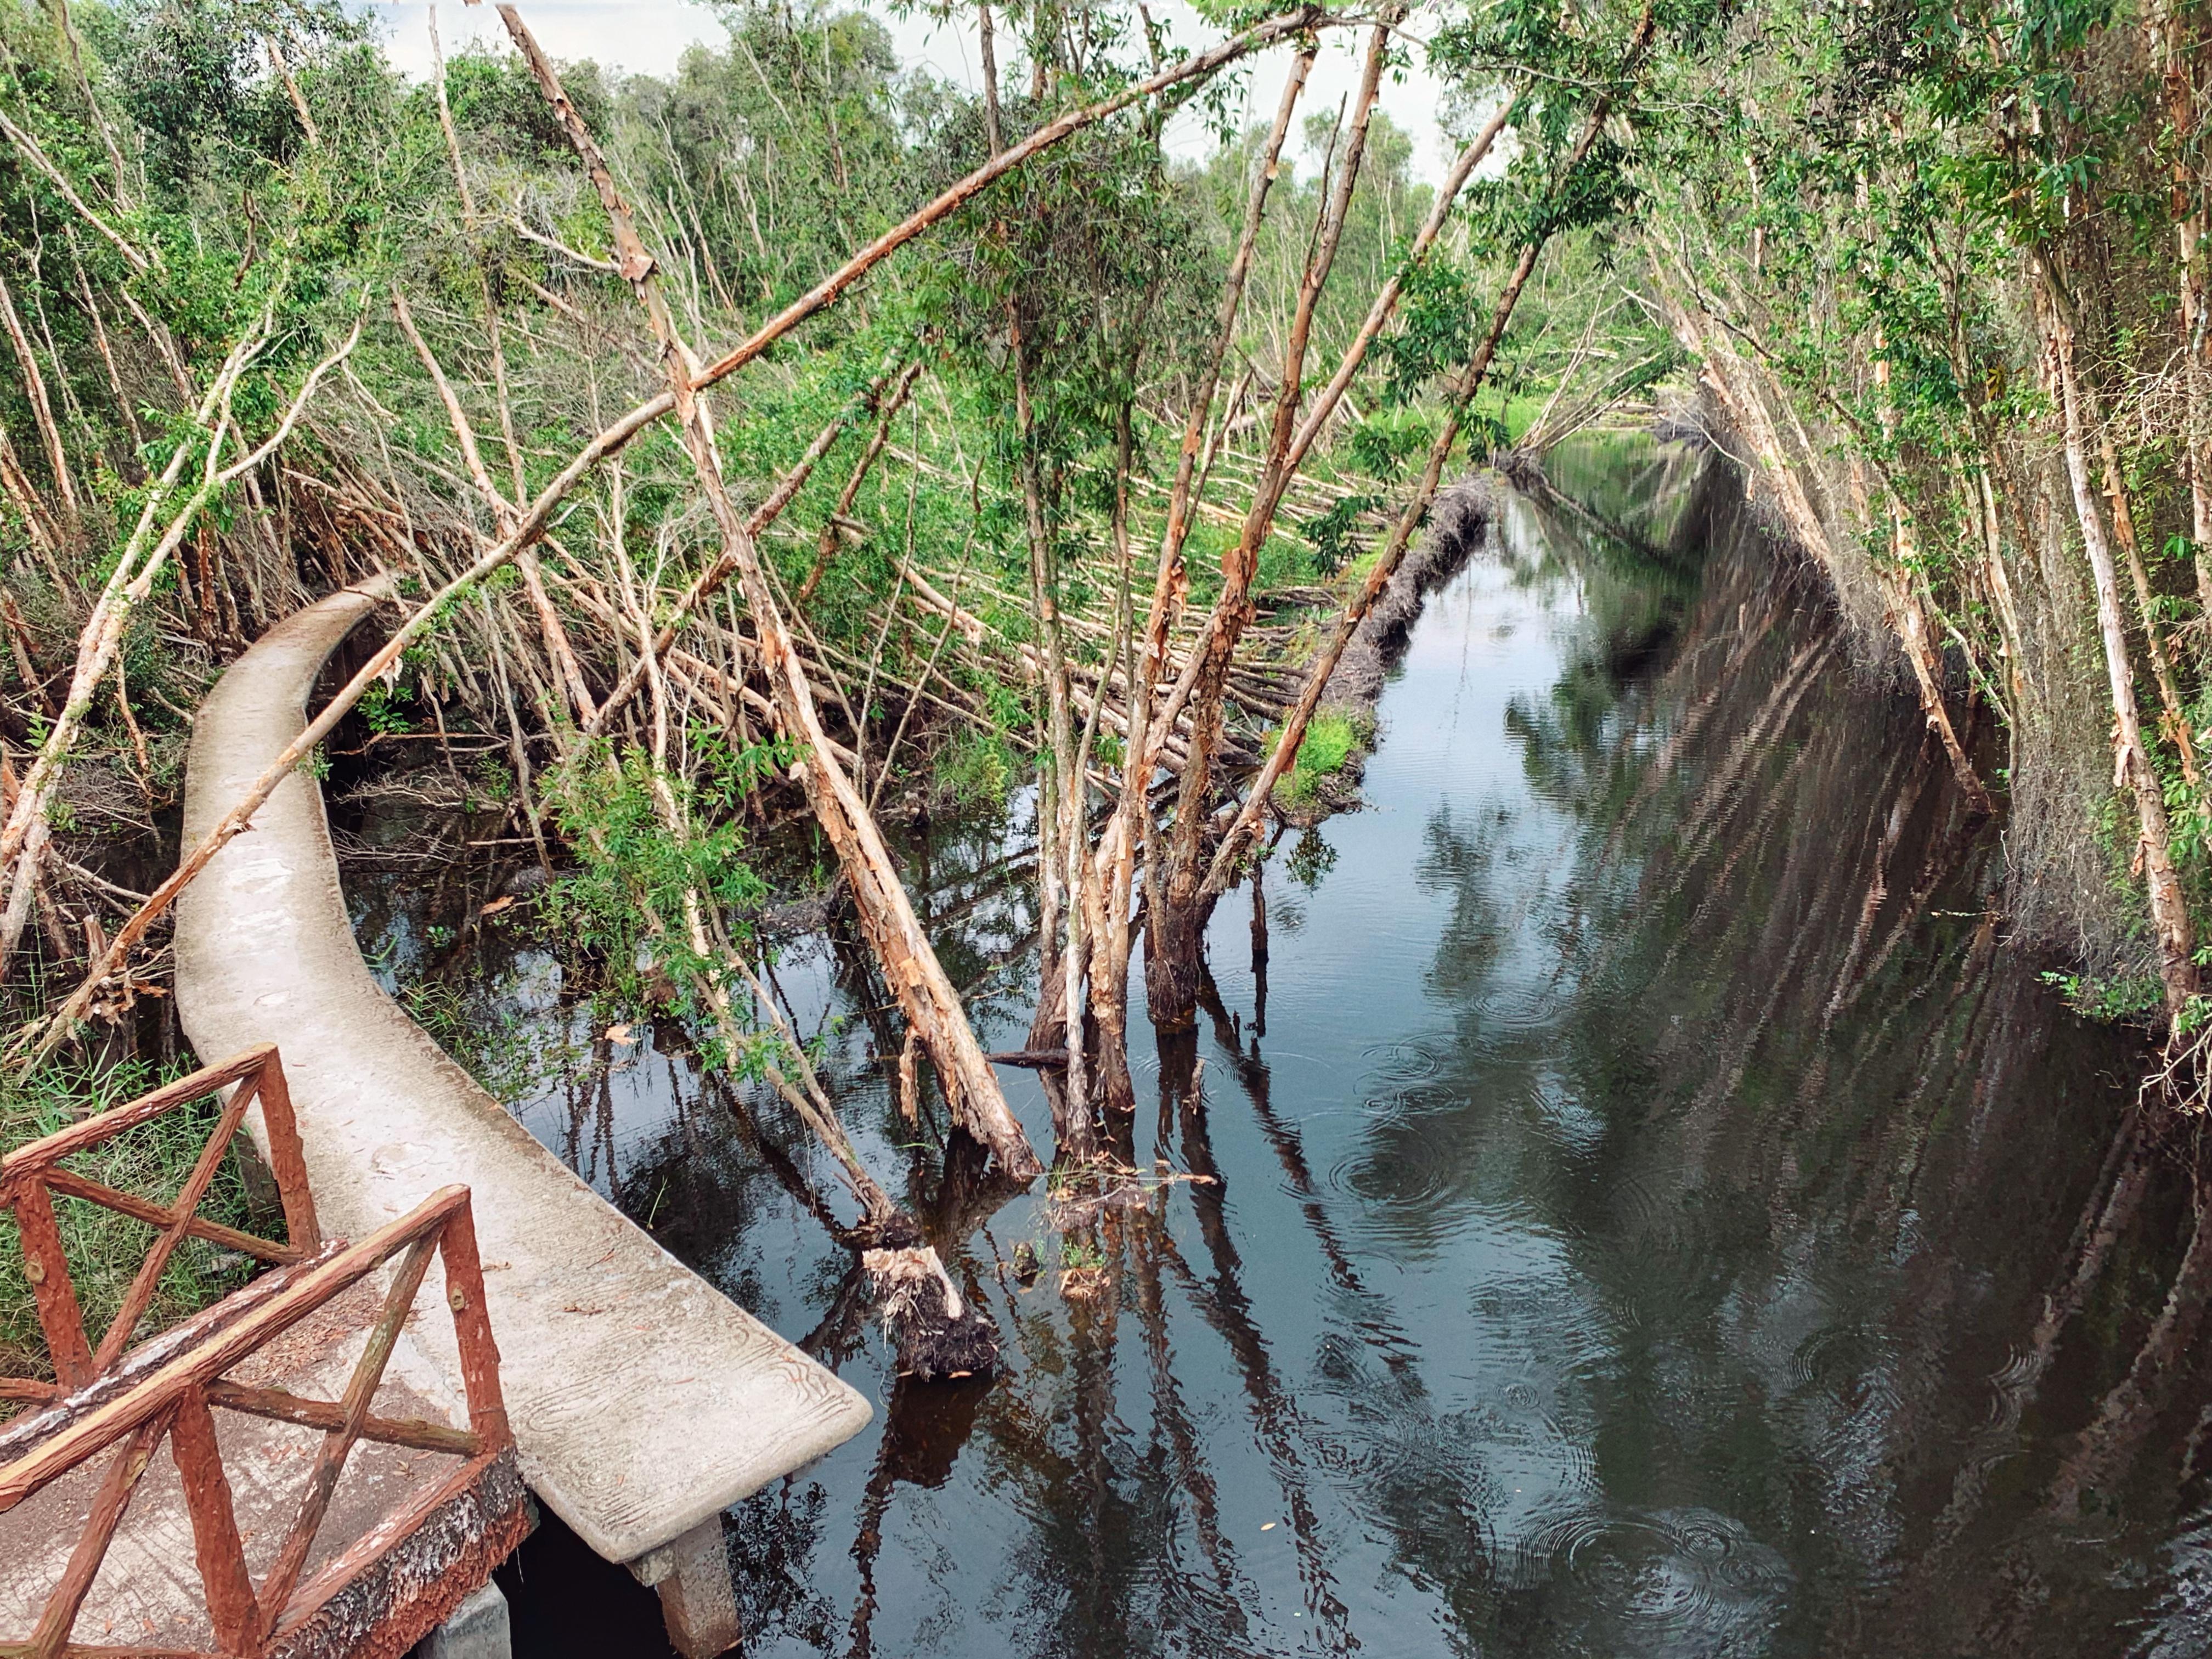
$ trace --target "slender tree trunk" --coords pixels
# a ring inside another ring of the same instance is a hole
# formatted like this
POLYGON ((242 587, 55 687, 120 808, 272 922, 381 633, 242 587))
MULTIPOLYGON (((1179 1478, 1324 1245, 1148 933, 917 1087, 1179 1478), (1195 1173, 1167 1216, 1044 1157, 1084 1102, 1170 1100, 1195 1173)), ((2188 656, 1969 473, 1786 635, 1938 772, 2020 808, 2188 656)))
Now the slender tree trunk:
POLYGON ((80 533, 78 521, 82 509, 66 452, 51 406, 46 380, 14 304, 12 295, 3 278, 0 280, 0 324, 3 324, 14 350, 40 438, 46 457, 65 525, 73 537, 80 533))
POLYGON ((2115 566, 2091 478, 2081 394, 2075 362, 2075 337, 2070 310, 2045 256, 2039 255, 2042 310, 2051 375, 2059 393, 2066 468, 2096 594, 2098 617, 2116 724, 2118 770, 2131 787, 2138 811, 2140 849, 2169 1017, 2178 1018, 2199 985, 2194 927, 2172 858, 2171 836, 2162 787, 2141 729, 2115 566))
MULTIPOLYGON (((1534 264, 1541 244, 1526 246, 1492 309, 1491 324, 1451 392, 1446 423, 1431 449, 1421 480, 1395 525, 1373 570, 1352 599, 1279 733, 1278 740, 1222 841, 1208 871, 1204 890, 1215 896, 1225 890, 1283 773, 1292 764, 1327 685, 1352 638, 1397 570, 1441 483, 1443 474, 1474 398, 1479 393, 1534 264)), ((1515 104, 1510 100, 1463 155, 1453 179, 1462 184, 1502 130, 1515 104)), ((1602 108, 1589 124, 1570 165, 1578 164, 1603 118, 1602 108)), ((1425 240, 1417 237, 1415 258, 1424 252, 1434 230, 1425 226, 1425 240)), ((1441 228, 1441 212, 1432 214, 1431 226, 1441 228)), ((1449 197, 1440 191, 1439 209, 1449 207, 1449 197)))
MULTIPOLYGON (((1129 952, 1130 842, 1123 837, 1118 848, 1109 847, 1123 820, 1117 811, 1085 874, 1092 944, 1090 977, 1091 1012, 1097 1029, 1101 1105, 1111 1121, 1124 1121, 1135 1109, 1134 1086, 1127 1050, 1127 1003, 1129 952)), ((1128 489, 1133 453, 1132 405, 1125 399, 1117 413, 1115 489, 1112 532, 1117 562, 1116 635, 1107 676, 1102 678, 1092 709, 1093 723, 1105 702, 1113 659, 1127 660, 1132 653, 1131 574, 1133 546, 1128 521, 1128 489)), ((1133 696, 1130 720, 1132 731, 1124 751, 1124 792, 1138 742, 1136 699, 1133 696)))
MULTIPOLYGON (((1296 441, 1270 453, 1275 464, 1262 470, 1261 493, 1232 556, 1237 560, 1203 647, 1206 663, 1200 683, 1212 693, 1203 702, 1194 698, 1191 760, 1183 774, 1162 908, 1147 917, 1147 1001, 1156 1026, 1176 1030, 1194 1023, 1204 933, 1212 902, 1225 887, 1239 851, 1223 858, 1203 843, 1212 813, 1202 776, 1219 734, 1220 684, 1249 611, 1249 578, 1290 474, 1347 389, 1368 349, 1395 307, 1395 281, 1377 299, 1364 325, 1313 409, 1296 441)), ((1455 406, 1462 413, 1483 381, 1545 243, 1540 235, 1524 244, 1462 383, 1466 392, 1455 406)), ((1588 156, 1613 106, 1611 90, 1600 94, 1589 112, 1556 183, 1563 185, 1588 156)), ((1620 76, 1626 81, 1638 73, 1656 33, 1656 6, 1648 3, 1624 51, 1620 76)), ((1451 182, 1455 195, 1510 114, 1510 103, 1462 157, 1451 182)), ((1256 792, 1232 822, 1237 836, 1249 840, 1267 798, 1256 792)), ((1269 792, 1297 748, 1278 741, 1273 776, 1262 770, 1269 792)), ((1424 233, 1432 238, 1442 220, 1434 213, 1424 233)), ((1449 208, 1450 197, 1440 190, 1438 209, 1449 208)), ((1372 56, 1364 95, 1376 72, 1372 56)), ((1277 433, 1280 441, 1283 412, 1279 404, 1277 433)), ((1457 434, 1446 434, 1444 450, 1457 434)), ((1292 342, 1301 340, 1294 321, 1292 342)))
POLYGON ((1207 874, 1206 890, 1217 895, 1226 890, 1245 852, 1257 837, 1261 819, 1281 775, 1293 764, 1309 726, 1346 647, 1397 572, 1437 491, 1451 451, 1456 444, 1474 386, 1470 376, 1462 377, 1444 426, 1431 447, 1419 485, 1393 525, 1379 557, 1340 617, 1325 647, 1310 672, 1300 697, 1286 717, 1275 744, 1221 842, 1207 874))
POLYGON ((995 54, 994 21, 988 0, 978 0, 978 21, 986 135, 990 152, 994 156, 1003 150, 998 73, 995 54))
POLYGON ((1016 301, 1010 304, 1010 346, 1016 393, 1018 465, 1030 562, 1031 605, 1041 646, 1045 711, 1037 813, 1044 982, 1029 1038, 1031 1048, 1063 1047, 1070 1061, 1054 1094, 1059 1153, 1080 1162, 1094 1157, 1097 1146, 1083 1062, 1081 1002, 1077 994, 1085 951, 1085 916, 1079 888, 1067 878, 1084 853, 1085 784, 1077 759, 1064 629, 1060 615, 1059 558, 1038 463, 1027 342, 1016 301))
POLYGON ((1160 902, 1149 908, 1145 934, 1148 1008, 1157 1029, 1176 1032, 1194 1027, 1203 940, 1208 910, 1201 897, 1205 831, 1212 805, 1212 769, 1223 738, 1229 665, 1255 613, 1249 588, 1292 468, 1304 362, 1319 296, 1333 266, 1352 196, 1364 162, 1366 138, 1391 34, 1401 12, 1394 6, 1372 28, 1340 167, 1314 234, 1284 352, 1270 441, 1238 539, 1223 556, 1224 589, 1194 656, 1191 738, 1161 878, 1152 884, 1160 902))
MULTIPOLYGON (((524 466, 514 426, 497 295, 489 270, 479 261, 477 272, 485 314, 501 430, 511 474, 512 498, 492 488, 470 433, 462 441, 479 490, 488 497, 503 535, 511 534, 528 497, 524 466)), ((535 552, 526 546, 517 552, 516 562, 544 645, 580 723, 589 722, 597 709, 562 620, 547 592, 535 552)), ((428 20, 433 53, 435 103, 465 224, 473 226, 477 213, 447 100, 442 49, 433 8, 428 20)), ((467 420, 410 324, 408 331, 435 378, 458 431, 467 434, 467 420)))
POLYGON ((2212 616, 2212 434, 2206 431, 2208 365, 2207 289, 2203 245, 2204 187, 2191 156, 2197 128, 2196 55, 2203 48, 2191 41, 2182 0, 2158 0, 2144 18, 2145 43, 2150 60, 2161 65, 2161 90, 2173 149, 2169 198, 2179 264, 2178 307, 2185 398, 2184 468, 2191 491, 2192 556, 2200 605, 2206 616, 2212 616))
POLYGON ((512 5, 501 5, 500 14, 597 187, 615 235, 623 270, 653 325, 690 458, 756 625, 756 650, 786 728, 807 752, 799 769, 810 803, 848 878, 858 916, 906 1016, 929 1050, 956 1121, 993 1153, 1006 1176, 1025 1182, 1042 1169, 1005 1100, 954 989, 913 911, 880 832, 833 750, 817 713, 813 696, 752 539, 723 485, 709 412, 699 395, 694 362, 653 279, 654 267, 593 139, 562 91, 557 76, 512 5))
MULTIPOLYGON (((806 452, 745 520, 746 531, 756 541, 793 501, 815 467, 858 414, 871 406, 870 398, 863 398, 841 410, 819 431, 806 452)), ((666 657, 685 623, 737 571, 736 561, 726 553, 698 576, 671 608, 671 613, 653 638, 653 657, 666 657)), ((603 732, 644 684, 650 665, 642 656, 628 668, 598 708, 583 725, 583 735, 588 738, 603 732)), ((879 377, 869 396, 878 395, 886 377, 879 377)))
POLYGON ((200 513, 226 484, 248 472, 289 436, 301 410, 325 374, 351 351, 359 337, 358 325, 338 351, 313 368, 273 437, 226 467, 222 463, 224 434, 232 430, 229 401, 237 382, 266 341, 265 313, 234 346, 195 412, 195 425, 210 438, 197 481, 179 501, 181 478, 193 445, 179 442, 161 475, 149 487, 141 514, 82 631, 70 691, 27 775, 0 837, 0 871, 7 868, 17 855, 32 822, 43 817, 97 688, 113 663, 132 612, 145 599, 200 513))
MULTIPOLYGON (((1220 295, 1212 344, 1194 389, 1180 447, 1142 641, 1131 665, 1132 687, 1118 808, 1102 840, 1100 855, 1109 904, 1106 1000, 1113 1005, 1101 1024, 1121 1033, 1120 1070, 1127 1073, 1126 1039, 1129 969, 1133 952, 1132 888, 1137 861, 1141 854, 1149 877, 1158 870, 1152 854, 1150 790, 1160 753, 1176 719, 1155 709, 1155 698, 1169 656, 1170 639, 1188 586, 1182 553, 1202 489, 1198 470, 1223 366, 1231 347, 1267 198, 1279 173, 1279 156, 1317 49, 1308 39, 1294 58, 1248 195, 1245 218, 1220 295)), ((1156 914, 1160 901, 1154 882, 1147 906, 1156 914)), ((1133 1087, 1126 1109, 1134 1110, 1133 1087)))
POLYGON ((2104 491, 2112 514, 2114 533, 2127 564, 2161 703, 2161 728, 2176 747, 2185 779, 2193 789, 2201 787, 2198 763, 2185 706, 2155 607, 2156 603, 2137 538, 2129 498, 2109 425, 2097 413, 2088 387, 2080 387, 2086 416, 2097 431, 2104 491))

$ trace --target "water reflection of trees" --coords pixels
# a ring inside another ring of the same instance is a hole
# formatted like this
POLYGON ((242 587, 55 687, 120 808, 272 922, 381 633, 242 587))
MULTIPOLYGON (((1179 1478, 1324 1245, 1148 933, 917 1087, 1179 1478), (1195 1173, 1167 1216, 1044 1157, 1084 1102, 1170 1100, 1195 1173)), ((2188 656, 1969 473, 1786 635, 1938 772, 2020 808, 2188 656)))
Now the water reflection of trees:
MULTIPOLYGON (((2117 1622, 2151 1620, 2146 1647, 2200 1652, 2212 1587, 2198 1339, 2212 1249, 2190 1162, 2126 1109, 2134 1050, 2071 1022, 2003 939, 1999 830, 1968 819, 1911 704, 1851 678, 1810 590, 1750 540, 1723 473, 1685 480, 1678 453, 1572 481, 1584 508, 1535 507, 1502 554, 1517 583, 1572 592, 1577 611, 1556 680, 1507 715, 1533 801, 1433 817, 1416 874, 1443 915, 1423 986, 1443 1028, 1368 1086, 1377 1112, 1348 1170, 1318 1170, 1265 1059, 1267 892, 1252 893, 1253 1008, 1206 996, 1210 1031, 1163 1046, 1157 1105, 1121 1153, 1195 1176, 1086 1222, 1111 1288, 1073 1303, 1009 1270, 1023 1230, 936 1117, 901 1124, 872 1012, 889 1000, 865 953, 836 947, 801 962, 842 1110, 1006 1334, 1013 1378, 953 1389, 881 1378, 882 1423, 849 1505, 805 1471, 736 1510, 732 1560, 761 1645, 859 1655, 920 1643, 1052 1655, 1378 1650, 1351 1610, 1401 1582, 1439 1649, 1521 1653, 2094 1651, 2117 1622), (1443 1378, 1357 1226, 1382 1216, 1400 1255, 1444 1251, 1469 1215, 1510 1215, 1531 1255, 1485 1267, 1467 1285, 1466 1319, 1520 1367, 1443 1378), (1227 1176, 1280 1194, 1326 1318, 1310 1352, 1268 1326, 1227 1176), (1258 1614, 1277 1541, 1287 1546, 1303 1621, 1289 1629, 1258 1614), (1256 1538, 1252 1506, 1271 1507, 1287 1532, 1256 1538)), ((619 1140, 605 1042, 558 1104, 568 1153, 683 1256, 849 1374, 879 1364, 820 1157, 768 1096, 711 1085, 655 1041, 674 1115, 645 1140, 619 1140)), ((918 901, 987 1031, 1022 1030, 1036 922, 1018 825, 943 823, 906 851, 918 901)), ((1310 837, 1266 878, 1328 880, 1327 847, 1310 837)))
MULTIPOLYGON (((2122 1135, 2129 1045, 2076 1029, 2001 939, 1994 835, 1966 817, 1911 708, 1847 678, 1813 596, 1743 538, 1724 481, 1705 480, 1662 535, 1553 521, 1516 552, 1522 581, 1573 580, 1585 615, 1555 685, 1510 714, 1529 786, 1559 816, 1559 857, 1530 856, 1530 825, 1439 814, 1418 875, 1447 906, 1427 992, 1458 1015, 1450 1040, 1375 1091, 1398 1103, 1375 1124, 1348 1184, 1414 1246, 1471 1206, 1513 1207, 1565 1253, 1563 1279, 1472 1285, 1473 1310, 1545 1365, 1527 1392, 1443 1409, 1425 1382, 1420 1342, 1367 1283, 1297 1134, 1273 1109, 1260 1030, 1210 994, 1209 1091, 1191 1091, 1192 1052, 1164 1052, 1159 1139, 1185 1171, 1219 1180, 1209 1114, 1247 1113, 1272 1153, 1343 1322, 1319 1353, 1286 1372, 1249 1290, 1224 1188, 1200 1182, 1103 1219, 1115 1292, 1066 1308, 979 1277, 1012 1336, 1024 1380, 984 1395, 951 1444, 1021 1516, 988 1607, 965 1609, 1027 1653, 1267 1652, 1284 1638, 1249 1620, 1254 1582, 1223 1517, 1221 1462, 1254 1447, 1282 1498, 1314 1640, 1330 1652, 1356 1646, 1334 1540, 1350 1526, 1385 1538, 1392 1570, 1448 1612, 1449 1647, 1535 1654, 1692 1651, 2069 1650, 2148 1604, 2111 1569, 2153 1558, 2188 1508, 2190 1345, 2212 1246, 2189 1250, 2191 1182, 2148 1139, 2122 1135), (1587 1451, 1587 1467, 1531 1508, 1506 1490, 1494 1457, 1524 1431, 1587 1451), (1297 1399, 1309 1375, 1349 1419, 1327 1425, 1297 1399), (1722 551, 1697 581, 1681 551, 1709 541, 1722 551), (1218 1357, 1193 1353, 1190 1314, 1213 1334, 1218 1357), (1553 953, 1549 978, 1529 975, 1532 936, 1553 953), (1234 1377, 1240 1423, 1207 1391, 1234 1377)), ((864 1570, 846 1650, 872 1652, 875 1553, 898 1486, 951 1478, 940 1413, 895 1395, 854 1545, 864 1570)), ((1255 988, 1264 985, 1264 902, 1255 903, 1255 988)))
MULTIPOLYGON (((1531 897, 1528 872, 1506 865, 1511 826, 1438 815, 1421 872, 1451 907, 1429 988, 1462 1013, 1449 1054, 1428 1056, 1361 1166, 1360 1190, 1377 1203, 1524 1202, 1565 1244, 1590 1306, 1522 1310, 1529 1343, 1563 1355, 1596 1454, 1591 1480, 1565 1520, 1486 1561, 1407 1528, 1419 1572, 1451 1583, 1471 1631, 1533 1652, 1692 1650, 1729 1627, 1751 1645, 1797 1652, 2079 1651, 2155 1605, 2136 1579, 2194 1508, 2196 1346, 2212 1262, 2190 1164, 2153 1149, 2124 1109, 2139 1054, 2124 1036, 2082 1030, 2002 940, 1999 830, 1970 820, 1909 698, 1887 699, 1844 673, 1814 596, 1748 540, 1723 489, 1706 488, 1677 528, 1717 550, 1664 671, 1646 679, 1615 667, 1651 619, 1586 578, 1583 642, 1547 701, 1518 704, 1510 722, 1535 793, 1571 817, 1583 848, 1571 890, 1531 897), (1526 967, 1506 951, 1533 901, 1564 950, 1559 1008, 1514 1022, 1526 967)), ((1551 550, 1588 548, 1575 524, 1553 523, 1551 550)))

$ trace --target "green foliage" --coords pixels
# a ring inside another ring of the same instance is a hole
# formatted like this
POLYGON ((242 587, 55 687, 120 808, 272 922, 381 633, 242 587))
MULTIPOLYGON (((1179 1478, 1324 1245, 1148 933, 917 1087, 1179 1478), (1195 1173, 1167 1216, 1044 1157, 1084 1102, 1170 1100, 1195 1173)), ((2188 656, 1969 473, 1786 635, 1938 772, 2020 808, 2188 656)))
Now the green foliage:
POLYGON ((404 733, 412 730, 411 723, 397 705, 411 697, 411 693, 402 684, 387 685, 380 682, 369 686, 356 706, 357 712, 372 732, 380 734, 404 733))
POLYGON ((204 174, 229 171, 240 149, 276 162, 288 161, 296 153, 301 135, 281 85, 267 73, 259 42, 268 33, 293 42, 289 50, 320 57, 363 38, 363 23, 333 0, 123 0, 108 7, 82 9, 80 24, 110 72, 117 97, 147 139, 148 173, 180 196, 204 174))
POLYGON ((1408 460, 1428 451, 1436 438, 1435 423, 1426 412, 1396 406, 1380 410, 1356 427, 1346 447, 1352 465, 1379 480, 1394 480, 1402 473, 1408 460))
POLYGON ((1017 773, 1018 759, 1008 740, 999 732, 963 728, 948 739, 933 770, 936 779, 957 803, 978 805, 1003 804, 1011 790, 1017 773))
POLYGON ((1308 726, 1293 764, 1279 783, 1279 793, 1286 804, 1297 808, 1311 805, 1319 797, 1326 782, 1337 776, 1369 735, 1353 716, 1335 707, 1318 708, 1308 726))
POLYGON ((432 978, 402 984, 398 999, 409 1015, 436 1040, 440 1047, 497 1099, 511 1104, 573 1077, 583 1059, 567 1042, 549 1042, 541 1024, 510 1004, 484 995, 479 982, 458 986, 432 978))
MULTIPOLYGON (((447 100, 458 132, 464 134, 469 154, 513 165, 564 170, 574 165, 570 143, 520 57, 509 52, 481 46, 455 55, 447 65, 447 100)), ((597 65, 587 62, 562 65, 562 86, 589 130, 605 133, 615 102, 597 65)), ((589 212, 577 215, 572 226, 583 238, 577 245, 597 252, 607 246, 604 216, 589 212)))
POLYGON ((2163 1010, 2163 988, 2157 975, 2139 975, 2107 978, 2048 969, 2040 975, 2043 982, 2059 991, 2077 1013, 2101 1023, 2130 1023, 2148 1020, 2163 1010))
POLYGON ((1254 580, 1255 590, 1262 593, 1283 587, 1308 585, 1331 572, 1316 544, 1308 538, 1279 532, 1272 533, 1261 548, 1254 580))
POLYGON ((718 8, 730 38, 726 48, 697 46, 686 52, 672 82, 636 81, 627 88, 623 118, 662 140, 637 147, 650 198, 680 194, 696 202, 726 303, 746 307, 784 302, 901 216, 909 203, 908 131, 927 120, 938 104, 928 84, 902 76, 884 25, 862 11, 836 9, 816 0, 792 6, 749 0, 718 8))
POLYGON ((634 748, 615 757, 603 738, 586 746, 547 781, 544 795, 563 833, 578 849, 580 863, 550 889, 544 905, 550 931, 599 960, 614 1000, 627 1009, 672 999, 704 1026, 696 987, 723 981, 727 970, 717 955, 694 951, 686 929, 685 896, 695 892, 725 915, 741 916, 757 910, 769 895, 766 884, 745 855, 745 833, 731 810, 749 784, 766 773, 791 764, 795 752, 781 744, 732 747, 721 733, 696 726, 687 736, 698 771, 692 779, 656 770, 649 756, 634 748), (672 836, 663 823, 661 796, 671 799, 687 834, 672 836))
POLYGON ((1381 343, 1380 355, 1388 367, 1387 387, 1392 401, 1401 405, 1412 403, 1428 383, 1465 363, 1488 323, 1486 316, 1487 288, 1482 274, 1468 265, 1439 258, 1408 272, 1403 286, 1398 330, 1381 343))
POLYGON ((1301 527, 1323 572, 1333 574, 1339 570, 1352 552, 1353 540, 1363 516, 1384 506, 1389 499, 1379 492, 1366 492, 1341 497, 1324 512, 1308 519, 1301 527))

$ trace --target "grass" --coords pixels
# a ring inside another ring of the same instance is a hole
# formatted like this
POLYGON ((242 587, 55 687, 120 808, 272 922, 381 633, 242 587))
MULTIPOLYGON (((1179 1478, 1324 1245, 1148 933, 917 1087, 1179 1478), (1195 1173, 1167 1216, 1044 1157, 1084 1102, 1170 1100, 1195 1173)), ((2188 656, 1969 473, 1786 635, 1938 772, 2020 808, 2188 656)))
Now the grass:
POLYGON ((423 980, 399 986, 398 999, 410 1016, 435 1039, 441 1048, 498 1101, 512 1108, 550 1088, 591 1058, 564 1037, 543 1036, 527 1018, 500 1002, 495 988, 477 981, 463 988, 423 980))
POLYGON ((1006 738, 997 733, 963 729, 949 739, 933 766, 933 776, 962 805, 1001 803, 1009 793, 1019 769, 1019 763, 1006 738))
POLYGON ((1316 711, 1309 725, 1291 769, 1278 786, 1286 805, 1307 806, 1315 801, 1326 781, 1340 773, 1364 740, 1364 734, 1354 718, 1340 710, 1324 708, 1316 711))
MULTIPOLYGON (((138 1061, 97 1073, 83 1067, 50 1065, 21 1082, 0 1073, 0 1147, 10 1150, 146 1093, 172 1076, 138 1061)), ((68 1161, 65 1166, 111 1187, 167 1203, 175 1197, 203 1150, 219 1109, 211 1097, 177 1109, 68 1161)), ((69 1198, 56 1198, 55 1207, 88 1340, 96 1347, 155 1237, 151 1228, 106 1209, 69 1198)), ((161 1328, 218 1298, 246 1280, 251 1263, 204 1242, 187 1239, 174 1252, 140 1332, 161 1328)), ((51 1379, 52 1374, 12 1216, 0 1216, 0 1374, 51 1379)), ((225 1160, 198 1212, 210 1220, 254 1231, 256 1218, 235 1152, 225 1160)))

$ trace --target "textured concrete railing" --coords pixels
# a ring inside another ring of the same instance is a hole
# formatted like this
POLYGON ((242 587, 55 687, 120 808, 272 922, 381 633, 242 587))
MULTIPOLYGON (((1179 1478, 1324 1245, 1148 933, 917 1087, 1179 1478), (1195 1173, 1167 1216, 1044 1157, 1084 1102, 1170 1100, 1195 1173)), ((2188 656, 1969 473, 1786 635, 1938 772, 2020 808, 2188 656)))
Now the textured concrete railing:
MULTIPOLYGON (((849 1438, 870 1419, 864 1399, 690 1271, 581 1182, 444 1054, 377 986, 362 959, 343 898, 319 787, 305 775, 290 777, 181 897, 177 915, 177 992, 182 1024, 200 1054, 222 1055, 263 1041, 280 1045, 325 1232, 363 1237, 443 1186, 470 1187, 513 1428, 531 1488, 597 1552, 659 1586, 679 1647, 709 1653, 736 1637, 718 1518, 722 1508, 849 1438)), ((197 716, 188 762, 183 840, 190 847, 209 830, 304 724, 303 706, 325 659, 376 604, 371 594, 348 590, 319 601, 274 629, 228 669, 197 716)), ((457 1377, 450 1334, 426 1323, 416 1340, 457 1377)))

